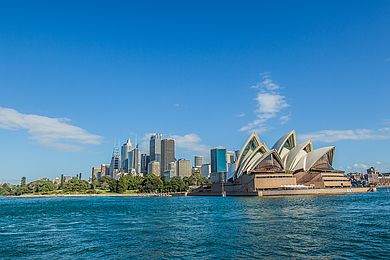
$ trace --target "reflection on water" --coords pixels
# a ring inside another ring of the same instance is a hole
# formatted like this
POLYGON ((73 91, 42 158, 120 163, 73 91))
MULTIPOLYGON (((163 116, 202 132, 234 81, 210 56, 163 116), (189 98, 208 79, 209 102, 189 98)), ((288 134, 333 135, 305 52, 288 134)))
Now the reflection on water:
POLYGON ((2 259, 17 257, 33 259, 62 258, 92 258, 101 257, 118 259, 141 258, 183 258, 224 259, 271 258, 278 259, 282 257, 303 258, 364 258, 373 257, 386 259, 390 253, 390 194, 384 191, 375 193, 333 196, 304 196, 265 198, 249 197, 182 197, 148 198, 108 197, 92 198, 26 198, 12 199, 0 198, 0 255, 2 259))

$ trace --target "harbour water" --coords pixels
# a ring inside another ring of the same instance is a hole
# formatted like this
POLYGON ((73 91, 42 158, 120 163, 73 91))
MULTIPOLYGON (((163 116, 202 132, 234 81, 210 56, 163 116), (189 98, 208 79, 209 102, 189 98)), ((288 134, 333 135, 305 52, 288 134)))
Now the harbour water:
POLYGON ((362 259, 367 258, 386 259, 390 258, 390 193, 385 190, 380 190, 375 193, 353 194, 349 195, 274 197, 153 197, 146 198, 126 197, 24 198, 0 198, 0 259, 22 258, 29 259, 92 259, 96 258, 115 259, 169 259, 173 258, 192 259, 250 259, 257 258, 280 259, 284 257, 299 259, 362 259))

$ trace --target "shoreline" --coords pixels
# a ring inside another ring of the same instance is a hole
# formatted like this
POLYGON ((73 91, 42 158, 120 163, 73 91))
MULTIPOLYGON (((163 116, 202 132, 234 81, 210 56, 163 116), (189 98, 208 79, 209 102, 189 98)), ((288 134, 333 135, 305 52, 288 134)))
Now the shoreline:
MULTIPOLYGON (((360 188, 344 188, 322 189, 296 190, 267 190, 255 192, 251 192, 235 193, 236 192, 231 193, 229 192, 225 195, 230 196, 257 196, 261 197, 266 196, 283 196, 306 195, 336 195, 349 194, 360 193, 375 192, 377 188, 382 189, 386 187, 378 187, 374 189, 365 187, 360 188)), ((7 196, 0 196, 6 198, 45 198, 68 197, 163 197, 186 196, 221 196, 221 193, 217 192, 180 192, 176 193, 131 193, 127 194, 113 193, 89 194, 80 193, 68 194, 28 194, 16 196, 15 195, 7 196)))
POLYGON ((103 194, 81 194, 76 193, 78 194, 28 194, 17 196, 4 196, 2 197, 9 198, 39 198, 70 197, 163 197, 182 196, 186 196, 183 194, 164 194, 166 193, 160 194, 141 193, 135 194, 114 194, 116 193, 110 194, 111 193, 103 194))

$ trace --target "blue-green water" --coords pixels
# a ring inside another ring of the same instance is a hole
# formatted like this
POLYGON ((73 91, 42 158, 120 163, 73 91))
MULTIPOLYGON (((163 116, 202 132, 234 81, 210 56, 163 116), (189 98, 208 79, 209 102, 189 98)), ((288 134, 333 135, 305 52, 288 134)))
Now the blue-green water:
POLYGON ((330 196, 305 196, 272 198, 242 197, 179 197, 149 198, 115 197, 43 198, 0 198, 0 258, 59 259, 91 259, 95 258, 116 259, 167 259, 171 258, 232 259, 265 258, 281 259, 282 257, 297 258, 355 259, 368 258, 390 259, 390 193, 382 190, 376 193, 330 196))

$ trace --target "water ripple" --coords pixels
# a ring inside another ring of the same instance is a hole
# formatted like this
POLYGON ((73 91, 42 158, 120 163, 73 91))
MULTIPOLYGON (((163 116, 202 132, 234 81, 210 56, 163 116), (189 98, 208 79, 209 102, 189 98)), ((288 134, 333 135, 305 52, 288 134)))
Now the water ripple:
POLYGON ((133 198, 124 197, 58 198, 24 198, 16 199, 0 198, 0 259, 18 258, 25 259, 89 259, 94 258, 117 259, 194 259, 248 259, 257 258, 278 259, 282 258, 305 259, 362 259, 367 258, 388 259, 390 238, 390 194, 381 191, 376 193, 360 194, 344 196, 304 196, 271 198, 211 197, 133 198))

